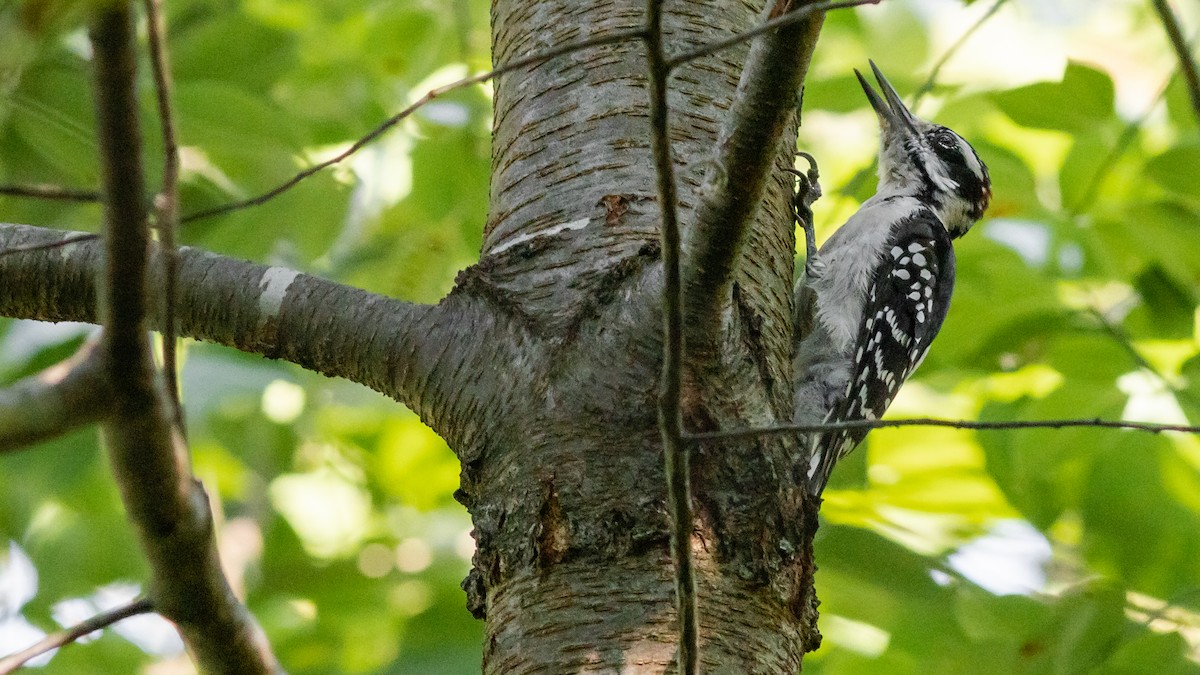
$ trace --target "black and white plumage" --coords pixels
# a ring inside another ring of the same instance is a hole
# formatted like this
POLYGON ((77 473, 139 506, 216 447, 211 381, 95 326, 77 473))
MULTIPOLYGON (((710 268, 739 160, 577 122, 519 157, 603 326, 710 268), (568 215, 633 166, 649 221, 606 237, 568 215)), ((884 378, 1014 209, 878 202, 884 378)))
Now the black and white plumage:
MULTIPOLYGON (((795 408, 797 424, 881 418, 901 386, 923 360, 946 315, 953 287, 955 263, 952 241, 966 233, 985 211, 991 195, 988 171, 970 144, 949 129, 914 117, 874 63, 870 63, 884 98, 856 71, 862 86, 880 121, 881 135, 878 191, 812 256, 812 223, 804 224, 811 254, 796 291, 798 339, 794 368, 797 380, 795 408)), ((835 464, 866 437, 866 428, 809 435, 808 490, 819 496, 835 464)))

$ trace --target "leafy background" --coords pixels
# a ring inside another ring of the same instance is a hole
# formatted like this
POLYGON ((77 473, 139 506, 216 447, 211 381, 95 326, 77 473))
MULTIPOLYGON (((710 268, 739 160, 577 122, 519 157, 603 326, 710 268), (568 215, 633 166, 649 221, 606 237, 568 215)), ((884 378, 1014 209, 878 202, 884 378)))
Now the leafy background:
MULTIPOLYGON (((1146 2, 1009 1, 956 51, 916 109, 970 138, 991 169, 996 194, 990 214, 960 245, 958 290, 942 338, 890 413, 1002 420, 1085 417, 1176 422, 1200 419, 1200 320, 1200 133, 1160 24, 1146 2)), ((921 428, 879 431, 835 473, 817 543, 824 646, 804 664, 818 673, 1200 673, 1200 438, 1102 430, 972 432, 921 428)), ((450 450, 401 406, 357 386, 206 344, 187 342, 184 351, 184 394, 196 470, 220 505, 222 549, 284 663, 292 673, 469 673, 478 669, 482 627, 465 612, 459 586, 470 558, 469 518, 451 498, 459 473, 450 450)), ((173 0, 169 5, 186 213, 260 193, 344 147, 427 89, 488 67, 487 2, 255 0, 237 3, 173 0)), ((474 87, 429 105, 366 152, 265 205, 186 225, 183 240, 229 255, 286 265, 405 299, 436 302, 477 255, 486 211, 490 119, 489 90, 474 87)), ((130 596, 145 573, 93 431, 0 458, 0 654, 130 596)), ((901 92, 916 92, 936 62, 995 2, 891 0, 881 6, 830 14, 808 83, 801 146, 819 157, 826 195, 816 206, 820 234, 825 237, 873 191, 874 121, 850 70, 874 57, 901 92)), ((0 183, 49 183, 92 188, 98 181, 82 16, 67 0, 0 0, 0 183)), ((190 672, 163 623, 143 617, 50 658, 45 673, 190 672)), ((7 384, 69 355, 89 327, 0 321, 0 383, 7 384)), ((0 220, 87 230, 99 222, 98 207, 0 197, 0 220)), ((144 102, 149 178, 157 182, 158 141, 147 80, 144 102)), ((1200 27, 1200 10, 1177 2, 1185 27, 1200 27)))

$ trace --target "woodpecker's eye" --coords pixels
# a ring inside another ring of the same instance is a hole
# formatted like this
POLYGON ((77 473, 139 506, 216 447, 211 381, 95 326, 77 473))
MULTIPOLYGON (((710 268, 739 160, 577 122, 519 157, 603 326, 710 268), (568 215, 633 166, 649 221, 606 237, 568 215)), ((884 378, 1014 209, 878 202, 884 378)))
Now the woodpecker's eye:
POLYGON ((947 132, 943 132, 936 135, 934 138, 935 143, 941 148, 949 150, 954 148, 957 146, 957 142, 953 135, 947 132))

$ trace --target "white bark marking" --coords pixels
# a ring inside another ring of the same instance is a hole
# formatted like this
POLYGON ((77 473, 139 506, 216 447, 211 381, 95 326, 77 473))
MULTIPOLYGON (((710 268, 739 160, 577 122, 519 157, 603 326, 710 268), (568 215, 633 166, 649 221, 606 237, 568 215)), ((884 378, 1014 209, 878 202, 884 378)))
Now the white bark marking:
POLYGON ((270 320, 277 316, 286 296, 288 290, 300 273, 294 270, 282 267, 271 267, 264 273, 259 285, 261 292, 259 299, 259 326, 264 325, 270 320))
POLYGON ((587 226, 589 222, 589 218, 585 218, 553 226, 541 231, 526 233, 513 238, 506 242, 493 248, 489 253, 494 255, 502 252, 517 245, 539 237, 553 236, 565 231, 572 230, 578 230, 587 226))

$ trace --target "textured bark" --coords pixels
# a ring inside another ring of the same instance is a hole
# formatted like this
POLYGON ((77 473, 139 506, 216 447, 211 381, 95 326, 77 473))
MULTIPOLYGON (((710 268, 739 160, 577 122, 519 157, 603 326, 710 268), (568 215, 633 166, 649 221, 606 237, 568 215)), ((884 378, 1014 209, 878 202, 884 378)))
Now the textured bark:
POLYGON ((111 411, 111 391, 94 343, 88 343, 72 358, 40 373, 17 382, 0 392, 0 453, 16 449, 56 437, 74 429, 95 423, 111 411))
MULTIPOLYGON (((358 382, 410 405, 449 440, 458 440, 474 428, 471 423, 452 429, 439 422, 451 414, 446 411, 464 403, 458 385, 475 381, 481 374, 468 371, 467 364, 490 371, 474 357, 475 343, 457 336, 475 336, 498 347, 522 345, 501 312, 494 312, 486 301, 463 302, 457 294, 437 306, 414 305, 283 268, 263 266, 184 246, 180 255, 179 334, 298 364, 312 370, 358 382)), ((103 267, 102 242, 93 239, 57 248, 0 256, 0 315, 51 321, 97 321, 96 282, 103 267)), ((0 250, 49 245, 81 234, 20 225, 0 224, 0 250)), ((155 255, 149 267, 151 288, 162 288, 160 260, 155 255)), ((160 316, 150 315, 152 325, 159 325, 160 316)))
MULTIPOLYGON (((664 481, 655 401, 661 358, 661 270, 643 44, 633 41, 565 55, 497 78, 490 213, 480 262, 461 274, 454 292, 435 307, 414 306, 280 268, 268 268, 186 248, 181 252, 179 332, 361 382, 407 403, 451 443, 462 463, 462 485, 456 496, 471 512, 478 548, 465 587, 469 609, 486 620, 484 672, 672 671, 676 645, 664 481)), ((685 240, 739 218, 727 279, 690 251, 712 303, 694 315, 682 401, 686 425, 692 432, 760 426, 790 419, 790 311, 794 240, 790 199, 794 88, 802 78, 821 21, 813 20, 759 39, 759 71, 742 73, 750 48, 743 45, 680 67, 669 84, 671 132, 685 240), (753 162, 755 177, 714 161, 714 147, 725 160, 753 162), (771 106, 756 106, 737 97, 772 97, 771 106)), ((795 438, 774 437, 694 444, 692 461, 703 668, 715 672, 795 673, 804 652, 819 645, 812 582, 816 505, 803 497, 795 438)), ((497 64, 552 46, 643 26, 643 0, 493 0, 493 53, 497 64)), ((51 320, 95 320, 96 244, 76 243, 62 249, 0 257, 0 314, 51 320)), ((676 0, 666 3, 665 41, 671 54, 744 30, 793 4, 782 0, 764 8, 739 0, 676 0)), ((16 225, 0 225, 0 248, 50 242, 62 234, 16 225)))
MULTIPOLYGON (((547 672, 546 664, 554 664, 550 672, 619 672, 648 673, 665 672, 674 669, 677 633, 669 558, 654 554, 624 556, 620 566, 604 566, 589 562, 561 563, 561 573, 548 576, 533 574, 518 577, 498 591, 490 612, 498 637, 485 645, 485 659, 493 672, 514 673, 547 672), (522 649, 502 651, 504 646, 519 639, 522 649), (563 623, 568 608, 577 620, 563 623)), ((707 569, 712 559, 698 561, 707 602, 701 615, 701 672, 795 673, 801 665, 797 646, 803 638, 788 610, 765 600, 757 584, 707 569)))
MULTIPOLYGON (((631 43, 570 55, 497 80, 491 206, 482 263, 471 271, 471 294, 492 297, 545 349, 545 358, 527 371, 532 389, 510 391, 515 417, 500 421, 486 448, 465 453, 460 499, 472 512, 478 546, 474 568, 465 585, 472 610, 487 618, 485 673, 609 671, 637 663, 639 673, 673 670, 674 639, 664 482, 654 403, 661 350, 657 214, 649 139, 645 57, 641 44, 631 43)), ((805 503, 793 480, 797 456, 790 438, 698 447, 694 461, 697 554, 705 563, 699 585, 704 667, 720 672, 794 672, 803 652, 817 644, 811 587, 811 538, 815 528, 814 506, 805 503)), ((705 369, 689 371, 684 403, 689 428, 703 430, 762 424, 789 417, 790 295, 794 239, 787 174, 777 170, 766 182, 760 208, 753 212, 735 277, 710 329, 717 354, 705 369)), ((678 169, 680 217, 685 226, 694 221, 722 124, 731 107, 748 48, 744 46, 682 67, 671 82, 671 139, 678 169)), ((493 51, 497 63, 552 45, 642 25, 644 4, 637 0, 594 3, 519 0, 493 2, 493 51)), ((759 9, 746 3, 716 1, 667 3, 665 41, 673 53, 745 29, 761 18, 759 9)), ((794 137, 785 134, 774 150, 776 170, 790 165, 794 137)))
POLYGON ((149 284, 150 234, 145 205, 136 88, 135 22, 130 2, 114 2, 94 7, 90 23, 94 93, 104 199, 105 263, 100 292, 103 332, 99 349, 112 396, 112 412, 102 426, 106 452, 124 505, 151 571, 148 592, 157 611, 174 623, 201 670, 208 673, 271 674, 281 670, 260 627, 233 592, 220 566, 208 496, 191 474, 189 455, 156 372, 148 332, 148 308, 154 304, 149 284))

